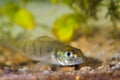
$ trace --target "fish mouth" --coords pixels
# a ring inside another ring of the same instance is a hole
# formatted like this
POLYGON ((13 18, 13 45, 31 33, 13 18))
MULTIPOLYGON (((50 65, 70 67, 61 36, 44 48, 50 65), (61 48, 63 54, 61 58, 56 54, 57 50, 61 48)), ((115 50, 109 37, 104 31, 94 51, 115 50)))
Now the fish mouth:
POLYGON ((76 59, 72 58, 74 59, 67 65, 74 65, 81 64, 86 60, 83 58, 74 58, 76 59))

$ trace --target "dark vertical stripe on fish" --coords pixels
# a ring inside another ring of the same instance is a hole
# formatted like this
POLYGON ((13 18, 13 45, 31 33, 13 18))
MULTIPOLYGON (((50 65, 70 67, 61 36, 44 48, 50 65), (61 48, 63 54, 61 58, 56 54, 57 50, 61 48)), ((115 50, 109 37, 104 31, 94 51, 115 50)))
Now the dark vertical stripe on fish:
POLYGON ((35 56, 36 51, 35 48, 35 42, 33 40, 32 44, 33 50, 33 55, 35 56))

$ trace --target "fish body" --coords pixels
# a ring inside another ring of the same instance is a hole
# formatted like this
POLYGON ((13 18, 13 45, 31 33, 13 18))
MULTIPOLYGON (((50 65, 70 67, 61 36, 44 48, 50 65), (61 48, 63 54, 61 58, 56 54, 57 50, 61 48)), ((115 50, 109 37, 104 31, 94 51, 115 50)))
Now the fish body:
POLYGON ((35 39, 25 40, 23 43, 21 48, 24 54, 28 57, 33 60, 40 61, 51 64, 66 66, 71 65, 75 65, 80 64, 84 62, 84 56, 81 50, 73 47, 69 45, 55 40, 49 37, 45 36, 41 36, 41 37, 35 39))

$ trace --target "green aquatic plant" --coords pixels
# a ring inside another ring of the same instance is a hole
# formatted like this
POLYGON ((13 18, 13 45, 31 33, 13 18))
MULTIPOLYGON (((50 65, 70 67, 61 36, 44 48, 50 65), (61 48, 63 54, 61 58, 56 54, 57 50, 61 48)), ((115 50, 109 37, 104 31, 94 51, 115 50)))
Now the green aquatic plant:
MULTIPOLYGON (((119 32, 117 28, 117 24, 120 20, 120 0, 51 0, 52 3, 58 3, 56 4, 60 3, 64 4, 70 8, 72 11, 73 9, 73 14, 77 16, 77 18, 82 19, 79 21, 80 25, 79 26, 81 30, 81 26, 83 26, 84 24, 84 26, 86 30, 85 30, 88 36, 89 35, 94 34, 94 27, 90 27, 90 26, 94 26, 94 23, 96 23, 95 21, 99 20, 102 17, 98 14, 103 10, 101 9, 106 9, 107 12, 103 14, 105 15, 104 17, 105 19, 109 19, 113 24, 114 28, 113 26, 113 32, 117 32, 115 31, 119 32), (94 21, 92 25, 90 24, 89 24, 92 19, 94 21)), ((67 29, 67 25, 66 28, 64 25, 64 29, 65 28, 67 29)), ((55 30, 58 31, 59 33, 59 30, 55 30)), ((76 32, 75 30, 73 33, 76 32)), ((57 35, 56 32, 55 35, 57 35)), ((66 36, 66 34, 63 35, 66 36)), ((60 19, 56 20, 57 21, 60 19)), ((56 26, 56 21, 55 24, 56 26)), ((61 34, 62 36, 62 33, 61 34)))
POLYGON ((24 33, 34 28, 35 27, 35 23, 32 13, 27 10, 25 4, 26 6, 26 4, 28 0, 15 0, 17 1, 13 0, 6 0, 2 2, 1 0, 0 3, 3 3, 1 4, 0 5, 0 39, 7 39, 9 40, 18 39, 26 34, 24 33))

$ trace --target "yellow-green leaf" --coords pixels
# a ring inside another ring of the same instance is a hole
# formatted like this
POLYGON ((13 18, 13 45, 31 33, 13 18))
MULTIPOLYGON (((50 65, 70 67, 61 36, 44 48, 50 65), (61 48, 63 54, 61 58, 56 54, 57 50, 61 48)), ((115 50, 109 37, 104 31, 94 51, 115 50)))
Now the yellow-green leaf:
POLYGON ((67 42, 71 40, 74 35, 74 31, 79 27, 79 20, 75 14, 66 14, 68 15, 64 15, 60 17, 60 18, 55 21, 53 28, 53 32, 58 39, 63 42, 67 42))
POLYGON ((51 3, 55 3, 55 4, 59 2, 59 0, 50 0, 51 3))
POLYGON ((35 24, 33 17, 33 16, 30 12, 25 9, 20 9, 19 11, 18 9, 18 13, 17 11, 14 17, 14 20, 16 24, 20 25, 22 27, 27 30, 30 30, 34 28, 35 24))

